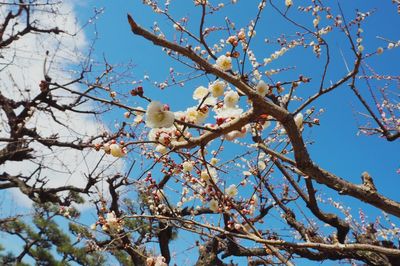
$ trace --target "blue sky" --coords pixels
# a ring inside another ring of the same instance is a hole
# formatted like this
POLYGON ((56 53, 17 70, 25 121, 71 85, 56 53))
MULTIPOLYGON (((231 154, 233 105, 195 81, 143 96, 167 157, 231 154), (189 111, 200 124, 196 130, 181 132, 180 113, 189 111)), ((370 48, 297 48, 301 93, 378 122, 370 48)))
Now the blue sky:
MULTIPOLYGON (((310 148, 312 156, 315 160, 327 169, 331 169, 340 176, 353 181, 359 180, 360 173, 366 170, 376 177, 377 187, 385 187, 385 191, 392 197, 396 197, 396 189, 387 186, 388 182, 393 182, 399 176, 395 173, 399 165, 397 158, 399 145, 377 137, 357 136, 357 127, 363 118, 356 112, 365 112, 346 85, 323 97, 315 102, 316 109, 323 108, 327 110, 321 118, 321 126, 306 130, 305 135, 310 135, 315 142, 310 148)), ((154 80, 162 81, 167 77, 170 65, 176 65, 157 47, 152 46, 148 41, 131 34, 125 15, 129 13, 143 26, 149 28, 156 19, 162 29, 172 28, 163 16, 154 16, 150 9, 137 1, 96 1, 95 5, 105 7, 105 12, 97 22, 99 37, 96 44, 96 54, 99 58, 104 54, 110 62, 116 63, 132 61, 136 66, 132 71, 133 78, 141 79, 147 74, 154 80)), ((379 36, 394 40, 400 38, 394 22, 400 20, 395 8, 390 1, 375 1, 340 1, 346 16, 351 18, 356 7, 365 12, 376 8, 376 13, 368 19, 364 26, 365 52, 373 52, 379 46, 385 47, 387 43, 375 38, 379 36)), ((297 77, 300 73, 313 78, 316 82, 307 86, 300 94, 305 97, 314 93, 322 60, 316 60, 309 50, 298 48, 298 50, 292 51, 273 64, 273 68, 297 65, 296 71, 285 73, 284 78, 297 77)), ((191 95, 195 87, 205 82, 200 80, 189 83, 182 88, 177 86, 163 92, 148 83, 144 86, 147 93, 155 98, 171 105, 172 110, 176 111, 194 104, 191 95)), ((269 12, 262 17, 260 24, 264 27, 258 29, 254 45, 255 50, 261 51, 259 57, 265 56, 275 51, 276 47, 270 47, 263 44, 264 37, 275 38, 282 32, 293 33, 293 27, 289 26, 273 12, 269 12)), ((344 55, 350 66, 354 59, 351 55, 348 44, 342 36, 334 34, 327 39, 331 42, 331 63, 326 84, 337 79, 347 72, 340 50, 344 55)), ((395 74, 398 69, 399 50, 391 50, 367 61, 379 73, 395 74)), ((249 20, 256 12, 256 8, 247 1, 239 1, 239 5, 225 12, 235 20, 238 28, 246 26, 249 20)), ((182 15, 190 15, 190 23, 197 25, 196 17, 199 11, 193 8, 187 9, 182 6, 183 1, 172 1, 171 10, 182 15)), ((77 9, 83 20, 92 9, 87 5, 86 9, 77 9)), ((360 80, 360 91, 366 92, 366 86, 360 80)), ((171 29, 169 37, 174 34, 171 29)))
MULTIPOLYGON (((368 171, 373 177, 378 190, 395 200, 400 200, 397 187, 399 176, 396 171, 399 167, 399 142, 391 143, 376 136, 357 135, 357 127, 364 121, 358 113, 365 111, 356 100, 354 95, 347 86, 343 86, 334 92, 322 97, 314 103, 315 109, 324 108, 326 112, 320 117, 321 126, 306 129, 303 136, 316 142, 309 147, 312 158, 323 167, 347 180, 357 183, 361 182, 360 176, 363 171, 368 171)), ((157 47, 152 46, 148 41, 132 35, 126 20, 126 14, 130 13, 140 25, 150 28, 155 20, 166 33, 168 38, 173 38, 176 33, 165 17, 154 15, 150 8, 142 5, 140 1, 88 1, 77 10, 82 20, 88 17, 93 7, 104 7, 105 13, 97 20, 98 37, 95 54, 99 58, 104 55, 112 64, 131 61, 136 65, 132 71, 132 76, 136 79, 142 79, 144 75, 149 75, 152 80, 163 81, 168 75, 170 65, 180 69, 179 65, 172 61, 157 47)), ((388 43, 376 38, 380 36, 392 40, 400 39, 399 31, 395 25, 399 25, 399 16, 396 12, 396 7, 389 1, 357 0, 359 1, 339 1, 347 18, 353 17, 356 9, 364 12, 373 10, 376 12, 363 24, 365 52, 374 52, 378 46, 386 47, 388 43)), ((300 74, 312 77, 314 81, 300 90, 299 95, 306 97, 315 93, 324 60, 317 60, 310 50, 297 48, 271 64, 272 68, 296 66, 295 70, 282 74, 279 79, 295 78, 300 74)), ((268 7, 260 21, 261 27, 257 28, 257 35, 252 44, 257 56, 261 59, 277 50, 277 45, 265 45, 264 38, 275 39, 282 33, 289 35, 299 30, 285 21, 268 7)), ((145 82, 144 86, 146 93, 153 98, 170 104, 172 110, 177 111, 195 104, 190 95, 197 86, 207 84, 204 79, 186 83, 183 88, 178 86, 162 91, 145 82)), ((331 63, 325 85, 335 81, 347 72, 345 64, 352 65, 355 60, 343 35, 336 32, 328 36, 331 52, 331 63)), ((237 28, 246 27, 257 11, 257 1, 239 1, 236 6, 226 8, 223 14, 212 17, 206 26, 223 24, 223 17, 227 15, 236 23, 237 28)), ((377 72, 396 75, 400 56, 398 49, 386 52, 367 61, 377 72)), ((197 28, 200 10, 190 7, 189 1, 172 1, 170 9, 175 17, 189 16, 189 27, 197 28)), ((359 209, 363 209, 372 220, 382 213, 346 196, 339 199, 349 204, 356 215, 359 209)), ((309 13, 298 16, 296 10, 290 10, 288 14, 298 22, 305 23, 310 27, 312 22, 309 13)), ((337 194, 321 186, 317 186, 323 193, 323 197, 332 197, 338 199, 337 194)), ((366 94, 367 90, 364 82, 358 80, 359 90, 366 94)), ((176 246, 186 246, 183 236, 176 246)), ((337 11, 336 1, 328 1, 333 7, 337 11)), ((300 2, 309 5, 309 1, 294 1, 297 6, 300 2)), ((119 120, 119 117, 109 116, 110 121, 119 120)), ((231 147, 229 151, 238 152, 237 148, 231 147)), ((371 83, 376 86, 384 86, 382 83, 371 83)), ((399 89, 392 85, 394 91, 399 89)), ((323 265, 335 265, 327 263, 323 265)))

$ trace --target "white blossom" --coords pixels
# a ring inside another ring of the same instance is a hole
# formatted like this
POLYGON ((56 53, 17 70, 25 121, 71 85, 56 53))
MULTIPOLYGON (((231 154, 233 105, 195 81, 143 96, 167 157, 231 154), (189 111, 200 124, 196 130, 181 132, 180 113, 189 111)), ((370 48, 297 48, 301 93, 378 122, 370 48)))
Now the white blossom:
POLYGON ((163 256, 158 256, 155 260, 155 262, 154 266, 167 266, 169 265, 165 262, 165 258, 163 256))
POLYGON ((114 224, 118 222, 118 220, 114 212, 110 212, 106 214, 106 220, 107 224, 112 225, 110 224, 114 224))
POLYGON ((213 199, 209 202, 209 207, 211 211, 216 212, 217 212, 219 207, 218 202, 217 200, 213 199))
POLYGON ((121 145, 117 144, 111 144, 109 147, 110 154, 115 157, 120 157, 118 158, 125 156, 126 154, 126 150, 121 145))
POLYGON ((229 119, 227 118, 232 119, 239 117, 243 112, 243 109, 237 108, 229 108, 223 107, 215 110, 216 116, 214 117, 218 118, 229 119))
POLYGON ((209 89, 212 94, 213 97, 219 97, 223 95, 224 94, 224 90, 226 86, 226 83, 222 81, 217 80, 210 84, 209 89))
POLYGON ((163 189, 157 189, 156 193, 157 197, 161 200, 165 200, 165 196, 163 195, 165 195, 163 189))
POLYGON ((211 178, 214 182, 214 184, 217 180, 217 171, 213 168, 209 168, 201 171, 200 178, 204 181, 209 182, 211 178))
POLYGON ((174 29, 178 31, 184 31, 185 29, 183 26, 178 23, 174 23, 176 24, 173 24, 174 29))
POLYGON ((295 123, 299 130, 301 130, 303 127, 303 115, 302 113, 298 113, 294 118, 295 123))
POLYGON ((233 184, 231 185, 225 190, 225 194, 228 196, 233 198, 234 197, 238 194, 238 191, 236 185, 233 184))
POLYGON ((256 86, 256 90, 257 94, 258 94, 263 97, 267 94, 269 90, 269 86, 262 80, 260 80, 256 86))
POLYGON ((139 115, 143 114, 145 111, 143 107, 139 106, 134 108, 137 110, 133 112, 135 113, 133 114, 139 115))
POLYGON ((257 206, 258 204, 258 198, 256 194, 255 193, 252 197, 252 205, 257 206))
POLYGON ((143 120, 143 116, 141 115, 136 115, 133 121, 135 124, 138 124, 142 122, 143 120))
POLYGON ((237 138, 241 138, 245 136, 247 132, 247 128, 245 127, 241 127, 243 128, 239 131, 240 130, 234 130, 224 135, 224 138, 229 141, 232 141, 237 138))
POLYGON ((161 153, 163 155, 167 153, 168 152, 168 148, 165 146, 161 144, 160 144, 156 146, 155 151, 161 153))
POLYGON ((202 86, 200 86, 196 88, 193 94, 193 99, 196 100, 201 100, 205 97, 206 97, 209 92, 209 91, 206 87, 202 86))
POLYGON ((316 27, 317 27, 320 21, 320 16, 317 16, 313 21, 313 26, 316 27))
POLYGON ((191 161, 185 161, 182 165, 184 173, 185 172, 189 172, 193 170, 193 162, 191 161))
POLYGON ((288 7, 292 6, 293 4, 292 0, 285 0, 285 5, 288 7))
POLYGON ((159 102, 156 101, 152 101, 148 106, 146 112, 146 125, 151 128, 171 127, 173 124, 175 118, 173 112, 165 110, 163 105, 159 102))
MULTIPOLYGON (((251 176, 252 175, 250 171, 244 171, 241 173, 245 176, 251 176)), ((244 179, 243 181, 245 181, 244 179)))
POLYGON ((224 101, 224 105, 229 108, 234 108, 238 102, 239 100, 239 95, 236 91, 230 90, 225 94, 224 101))
POLYGON ((170 127, 168 128, 154 128, 150 130, 148 134, 148 138, 149 140, 166 144, 168 142, 167 139, 171 137, 176 129, 174 128, 176 127, 170 127))
POLYGON ((232 67, 232 62, 231 57, 225 56, 226 55, 221 55, 221 56, 217 58, 216 63, 217 67, 224 71, 227 71, 231 69, 232 67))
POLYGON ((210 96, 208 97, 204 100, 204 105, 213 106, 215 106, 217 103, 217 98, 210 96))
POLYGON ((266 169, 266 165, 264 161, 259 161, 258 164, 259 171, 260 169, 262 171, 266 169))
POLYGON ((107 153, 111 152, 110 151, 110 144, 108 143, 104 143, 102 147, 103 150, 107 153))
POLYGON ((103 225, 103 230, 110 230, 111 232, 115 231, 119 231, 122 229, 121 224, 120 224, 118 219, 115 214, 113 210, 112 212, 107 213, 105 218, 106 222, 106 225, 103 225))
POLYGON ((216 165, 219 161, 220 160, 214 157, 212 159, 211 157, 210 164, 212 165, 216 165))
POLYGON ((200 4, 208 5, 208 0, 194 0, 194 4, 197 5, 202 5, 200 4))
POLYGON ((204 122, 206 119, 208 115, 208 111, 204 111, 203 109, 199 109, 199 111, 197 107, 191 107, 186 110, 185 115, 186 121, 192 123, 196 124, 200 124, 204 122))

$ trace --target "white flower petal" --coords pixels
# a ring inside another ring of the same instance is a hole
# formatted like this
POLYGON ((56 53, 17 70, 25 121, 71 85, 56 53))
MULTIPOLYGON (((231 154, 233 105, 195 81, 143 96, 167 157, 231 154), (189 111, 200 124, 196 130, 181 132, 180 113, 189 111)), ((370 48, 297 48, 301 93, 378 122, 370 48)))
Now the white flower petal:
POLYGON ((161 103, 156 101, 152 101, 148 106, 146 112, 146 125, 151 128, 170 127, 172 126, 175 119, 174 113, 170 111, 166 111, 161 103))
POLYGON ((221 69, 222 70, 227 71, 231 69, 232 67, 232 62, 231 57, 228 57, 224 55, 221 55, 221 56, 217 58, 216 63, 217 67, 221 69))

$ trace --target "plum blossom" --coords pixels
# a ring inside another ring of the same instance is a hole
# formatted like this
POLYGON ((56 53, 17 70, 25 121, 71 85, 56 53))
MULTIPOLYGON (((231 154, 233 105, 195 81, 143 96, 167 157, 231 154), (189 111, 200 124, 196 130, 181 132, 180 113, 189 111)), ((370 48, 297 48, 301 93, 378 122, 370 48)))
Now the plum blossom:
POLYGON ((250 204, 254 206, 257 206, 258 204, 258 198, 256 194, 254 194, 251 199, 250 204))
POLYGON ((193 94, 193 99, 196 100, 201 100, 208 95, 209 91, 206 87, 202 86, 200 86, 196 88, 193 94))
MULTIPOLYGON (((249 171, 243 171, 242 174, 247 177, 252 175, 253 174, 249 171)), ((244 181, 244 180, 243 179, 243 181, 244 181)))
POLYGON ((114 212, 110 212, 106 214, 106 222, 109 224, 114 224, 118 222, 118 220, 114 212))
POLYGON ((167 144, 170 142, 174 135, 174 133, 176 130, 176 128, 174 127, 170 127, 168 128, 153 128, 149 131, 148 136, 148 138, 150 141, 159 142, 163 144, 167 144))
POLYGON ((219 159, 214 157, 212 159, 211 157, 210 164, 212 165, 216 165, 219 161, 219 159))
POLYGON ((166 145, 168 145, 171 141, 171 134, 170 136, 169 132, 161 131, 161 133, 159 133, 158 140, 161 144, 166 145))
POLYGON ((108 143, 104 143, 102 147, 102 148, 104 151, 104 152, 109 154, 110 152, 110 144, 108 143))
POLYGON ((156 257, 150 257, 146 259, 146 266, 168 266, 168 264, 164 261, 166 261, 164 257, 163 256, 160 256, 156 257))
POLYGON ((201 171, 200 178, 204 181, 209 183, 211 178, 214 182, 215 184, 217 181, 217 171, 213 168, 209 168, 207 169, 203 169, 205 170, 201 171))
POLYGON ((215 106, 217 103, 217 98, 210 96, 208 97, 204 100, 204 105, 213 106, 215 106))
POLYGON ((162 256, 160 256, 156 258, 154 266, 168 266, 168 264, 164 261, 166 261, 164 257, 162 256))
MULTIPOLYGON (((176 127, 162 128, 154 128, 149 131, 148 136, 148 141, 159 142, 154 144, 158 146, 158 143, 162 144, 162 146, 176 145, 179 142, 191 137, 191 133, 190 132, 185 130, 184 133, 182 126, 177 125, 176 127)), ((165 151, 165 149, 160 147, 155 151, 161 152, 161 153, 165 151)))
POLYGON ((248 213, 253 216, 256 210, 256 207, 254 205, 250 205, 250 207, 248 209, 248 213))
POLYGON ((298 129, 301 130, 302 130, 303 126, 303 115, 302 113, 298 113, 294 118, 295 123, 298 129))
POLYGON ((199 5, 205 4, 203 5, 208 5, 208 0, 194 0, 194 3, 196 6, 199 5))
POLYGON ((236 185, 233 184, 231 185, 225 190, 225 194, 228 196, 233 198, 234 197, 238 194, 238 191, 236 185))
POLYGON ((146 259, 146 266, 153 266, 155 262, 154 258, 150 257, 146 259))
POLYGON ((245 137, 245 136, 248 131, 248 128, 250 128, 245 126, 240 130, 234 130, 224 135, 224 138, 229 141, 233 141, 234 139, 239 138, 245 137))
POLYGON ((181 24, 177 23, 176 22, 173 26, 175 30, 180 31, 184 31, 185 29, 181 24))
POLYGON ((317 16, 313 21, 313 26, 316 27, 317 27, 320 21, 320 16, 317 16))
POLYGON ((143 116, 142 115, 138 115, 134 118, 133 122, 136 124, 139 124, 143 122, 143 116))
POLYGON ((109 147, 109 151, 112 156, 120 158, 125 156, 126 154, 126 150, 122 145, 116 144, 111 144, 109 147))
POLYGON ((196 124, 200 124, 204 122, 208 115, 208 110, 206 109, 199 109, 199 111, 197 107, 191 107, 186 110, 186 115, 185 115, 187 122, 193 123, 196 124))
POLYGON ((223 95, 224 94, 224 90, 226 86, 226 83, 222 81, 217 80, 210 84, 209 89, 212 94, 213 97, 219 97, 223 95))
POLYGON ((224 105, 229 108, 234 108, 238 102, 239 100, 239 95, 236 91, 230 90, 225 94, 224 101, 224 105))
POLYGON ((176 119, 180 121, 185 121, 186 116, 185 112, 181 111, 176 111, 178 112, 174 112, 175 119, 176 119))
POLYGON ((136 107, 135 109, 139 110, 138 111, 134 111, 135 117, 133 122, 136 124, 138 124, 142 122, 143 121, 143 117, 144 109, 141 107, 136 107))
POLYGON ((185 172, 189 172, 193 170, 194 163, 191 161, 185 161, 182 165, 184 173, 185 172))
POLYGON ((263 161, 259 161, 257 165, 259 170, 262 171, 266 169, 266 163, 263 161))
POLYGON ((256 90, 257 94, 258 94, 263 97, 267 94, 269 90, 269 86, 262 80, 260 80, 256 86, 256 90))
POLYGON ((217 212, 219 207, 218 202, 217 200, 213 199, 209 202, 209 207, 211 211, 216 212, 217 212))
POLYGON ((234 119, 238 117, 243 113, 243 109, 237 108, 229 108, 223 107, 215 110, 216 115, 215 118, 218 119, 218 118, 225 119, 234 119))
POLYGON ((243 40, 247 37, 246 36, 244 29, 243 28, 239 31, 238 35, 238 39, 243 40))
POLYGON ((232 62, 231 57, 229 57, 225 55, 221 55, 221 56, 217 58, 216 62, 216 66, 222 70, 225 71, 231 70, 232 66, 232 62))
POLYGON ((156 194, 156 195, 158 198, 158 199, 163 201, 165 200, 165 196, 164 196, 165 194, 163 190, 164 189, 157 189, 156 194))
POLYGON ((120 231, 122 228, 121 222, 119 220, 116 216, 114 212, 114 211, 107 213, 105 219, 106 224, 103 225, 103 230, 108 230, 112 232, 115 231, 120 231))
POLYGON ((164 155, 168 152, 168 148, 165 146, 161 144, 160 144, 156 146, 155 151, 161 153, 163 155, 164 155))
POLYGON ((166 109, 160 102, 156 101, 152 101, 148 106, 146 112, 146 125, 151 128, 158 128, 165 127, 167 128, 172 126, 175 118, 173 112, 166 110, 164 109, 166 109))
POLYGON ((191 138, 192 136, 192 134, 188 131, 183 132, 183 134, 182 135, 183 127, 184 126, 178 126, 179 130, 176 130, 175 129, 173 138, 171 138, 171 144, 172 146, 179 145, 179 142, 186 141, 186 139, 191 138))

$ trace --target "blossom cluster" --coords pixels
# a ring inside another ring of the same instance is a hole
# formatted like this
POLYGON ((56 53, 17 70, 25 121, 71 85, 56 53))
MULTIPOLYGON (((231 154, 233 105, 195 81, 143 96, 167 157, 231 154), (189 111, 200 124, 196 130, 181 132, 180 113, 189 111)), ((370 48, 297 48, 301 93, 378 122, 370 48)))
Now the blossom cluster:
POLYGON ((98 144, 95 146, 96 150, 100 150, 100 149, 104 150, 105 153, 119 158, 123 157, 127 154, 127 150, 125 146, 124 148, 124 142, 122 141, 119 143, 116 142, 116 140, 112 140, 109 142, 107 142, 102 145, 98 144))
POLYGON ((98 221, 94 224, 91 225, 91 229, 94 230, 96 229, 98 225, 100 225, 102 230, 111 233, 116 233, 120 232, 123 228, 123 220, 117 217, 113 210, 112 212, 110 212, 106 213, 105 217, 101 215, 99 217, 98 221))

